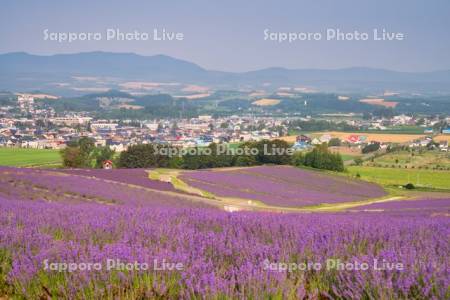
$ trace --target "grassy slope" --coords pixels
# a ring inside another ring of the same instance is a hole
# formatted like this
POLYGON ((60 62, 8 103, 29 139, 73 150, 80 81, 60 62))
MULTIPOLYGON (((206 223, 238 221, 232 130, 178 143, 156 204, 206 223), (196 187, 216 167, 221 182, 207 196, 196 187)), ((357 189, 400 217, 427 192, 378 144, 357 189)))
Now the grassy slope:
POLYGON ((422 167, 426 167, 430 168, 437 167, 441 167, 446 168, 450 167, 450 156, 447 152, 435 151, 425 151, 421 153, 417 151, 412 154, 408 151, 398 151, 400 152, 388 153, 375 159, 375 163, 380 164, 386 167, 391 167, 391 165, 395 165, 405 167, 406 164, 410 169, 413 165, 415 168, 422 167))
POLYGON ((417 186, 439 189, 450 189, 450 171, 438 171, 434 170, 390 168, 384 168, 360 166, 351 166, 347 168, 352 175, 359 173, 362 179, 378 183, 382 185, 404 185, 407 183, 411 183, 417 186))
POLYGON ((354 159, 358 157, 357 155, 341 154, 341 156, 344 162, 345 161, 349 161, 354 159))
POLYGON ((31 149, 19 148, 0 148, 0 165, 7 166, 27 167, 30 166, 57 166, 61 164, 61 158, 58 150, 31 149))

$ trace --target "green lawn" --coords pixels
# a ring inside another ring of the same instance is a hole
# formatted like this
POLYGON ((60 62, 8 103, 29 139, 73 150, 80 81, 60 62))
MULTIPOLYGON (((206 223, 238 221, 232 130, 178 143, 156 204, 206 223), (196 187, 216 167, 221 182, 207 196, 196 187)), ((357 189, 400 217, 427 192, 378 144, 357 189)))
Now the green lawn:
POLYGON ((361 166, 351 166, 347 168, 351 175, 355 176, 357 174, 361 175, 361 179, 378 183, 384 185, 404 185, 408 183, 411 183, 418 187, 424 187, 438 189, 450 189, 450 171, 438 171, 434 170, 412 169, 390 168, 385 168, 361 166))
POLYGON ((12 166, 23 167, 44 166, 53 167, 61 165, 61 158, 58 150, 33 149, 17 148, 0 148, 0 165, 7 166, 12 166))

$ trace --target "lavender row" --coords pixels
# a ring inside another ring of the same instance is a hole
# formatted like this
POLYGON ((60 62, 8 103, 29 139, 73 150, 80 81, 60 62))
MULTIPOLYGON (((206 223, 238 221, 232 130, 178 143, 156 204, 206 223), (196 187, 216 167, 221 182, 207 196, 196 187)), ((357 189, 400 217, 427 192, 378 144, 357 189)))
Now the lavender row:
POLYGON ((384 202, 369 204, 370 205, 359 206, 355 209, 362 210, 384 210, 388 211, 395 210, 431 210, 439 212, 450 212, 450 198, 442 199, 436 198, 438 199, 423 199, 407 200, 403 200, 384 202))
POLYGON ((12 295, 28 298, 50 297, 57 298, 161 298, 183 299, 194 298, 276 298, 297 299, 308 298, 442 299, 448 296, 448 254, 450 250, 447 238, 450 233, 448 218, 398 217, 360 213, 348 214, 310 214, 228 213, 205 208, 192 209, 157 207, 107 206, 95 203, 74 205, 0 199, 0 262, 6 266, 6 282, 0 282, 12 295), (148 271, 87 271, 59 272, 44 269, 44 261, 79 263, 83 262, 102 263, 110 258, 128 262, 148 262, 165 260, 183 265, 180 270, 148 271), (324 265, 328 259, 338 259, 344 262, 370 263, 375 260, 401 264, 405 269, 365 270, 298 270, 290 271, 267 268, 267 264, 312 262, 324 265))
POLYGON ((219 196, 244 198, 263 201, 267 204, 285 206, 296 206, 315 205, 325 203, 331 203, 355 201, 384 196, 384 191, 380 186, 357 180, 353 180, 343 177, 333 176, 318 172, 283 166, 263 166, 259 167, 237 169, 226 171, 215 171, 211 170, 190 172, 185 173, 181 178, 194 187, 206 190, 219 196))
POLYGON ((9 195, 8 197, 16 199, 25 198, 30 198, 39 200, 50 200, 54 201, 72 199, 76 202, 82 201, 99 202, 112 205, 119 204, 125 204, 143 206, 149 205, 188 206, 203 206, 203 204, 191 201, 187 196, 181 195, 168 195, 164 193, 119 183, 108 182, 98 178, 90 178, 57 172, 48 170, 30 169, 2 168, 0 172, 2 179, 0 179, 0 194, 9 195), (53 195, 58 195, 59 199, 55 199, 53 195), (11 190, 15 191, 11 195, 11 190))
POLYGON ((114 169, 110 170, 98 169, 62 169, 58 170, 67 174, 73 174, 110 180, 125 183, 146 187, 148 188, 166 191, 176 191, 170 183, 154 180, 150 180, 146 169, 114 169))

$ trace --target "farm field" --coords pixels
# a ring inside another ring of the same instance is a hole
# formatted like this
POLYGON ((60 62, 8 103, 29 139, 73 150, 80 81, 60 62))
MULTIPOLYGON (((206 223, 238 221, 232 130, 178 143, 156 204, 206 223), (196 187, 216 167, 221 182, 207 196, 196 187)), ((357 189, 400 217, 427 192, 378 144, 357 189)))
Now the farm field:
POLYGON ((385 107, 390 108, 394 108, 397 106, 398 102, 389 101, 385 101, 384 99, 377 98, 379 99, 369 98, 367 99, 363 99, 359 100, 359 102, 366 103, 372 105, 376 105, 385 107))
POLYGON ((418 187, 421 187, 437 189, 450 189, 450 171, 416 169, 394 168, 371 167, 365 166, 349 166, 347 169, 352 176, 359 174, 361 179, 377 183, 382 185, 393 186, 391 185, 397 186, 404 185, 408 183, 411 183, 418 187))
POLYGON ((262 106, 273 106, 279 104, 281 101, 277 99, 274 99, 265 98, 252 102, 253 105, 262 106))
POLYGON ((65 173, 58 170, 0 167, 0 193, 4 198, 23 199, 29 199, 39 201, 61 201, 71 203, 100 203, 108 205, 128 204, 139 206, 150 206, 163 203, 172 207, 183 206, 195 207, 204 205, 204 200, 192 196, 174 192, 172 188, 159 181, 152 181, 144 182, 137 172, 126 172, 131 177, 121 177, 116 174, 109 175, 87 176, 80 172, 65 173), (116 175, 119 179, 114 179, 112 175, 116 175))
POLYGON ((375 158, 373 162, 366 162, 365 165, 370 166, 379 165, 385 167, 390 167, 394 165, 397 167, 417 168, 438 169, 446 169, 450 170, 450 153, 436 150, 434 151, 416 151, 412 152, 408 151, 398 151, 390 153, 383 154, 382 156, 375 158))
POLYGON ((368 141, 387 142, 399 143, 403 143, 415 140, 425 136, 424 134, 405 134, 383 133, 371 133, 349 132, 341 132, 329 131, 331 132, 317 133, 312 134, 320 136, 324 134, 328 134, 332 136, 332 137, 336 137, 341 139, 345 139, 351 135, 361 135, 366 136, 368 141))
POLYGON ((339 153, 344 161, 350 161, 355 159, 355 158, 363 156, 360 149, 351 148, 346 146, 331 146, 333 147, 329 147, 329 149, 331 152, 335 152, 339 153))
POLYGON ((333 176, 323 172, 308 170, 287 166, 260 166, 256 167, 207 170, 183 172, 179 178, 189 185, 221 197, 231 197, 259 201, 269 205, 293 207, 316 205, 330 203, 357 201, 385 196, 386 194, 380 186, 361 181, 343 177, 333 176))
POLYGON ((450 142, 450 134, 440 134, 442 135, 438 135, 434 137, 434 140, 438 142, 443 141, 445 141, 450 142))
POLYGON ((34 167, 43 166, 47 167, 56 166, 61 165, 61 158, 58 150, 37 149, 17 148, 8 148, 0 147, 0 166, 34 167))
MULTIPOLYGON (((391 126, 387 128, 384 132, 384 133, 397 134, 420 134, 420 135, 424 134, 424 128, 416 125, 402 125, 400 126, 391 126)), ((373 134, 373 129, 372 132, 373 134)))
POLYGON ((351 209, 361 211, 372 211, 395 212, 411 212, 428 214, 431 212, 435 214, 441 214, 446 216, 450 216, 450 197, 441 199, 440 198, 404 200, 374 203, 367 205, 360 206, 351 209))
POLYGON ((171 183, 155 180, 149 180, 149 171, 142 169, 114 169, 110 170, 98 169, 58 169, 57 171, 68 174, 78 175, 93 178, 104 180, 112 181, 140 186, 148 188, 160 190, 165 191, 175 191, 171 183))
MULTIPOLYGON (((309 134, 314 137, 319 137, 326 134, 332 137, 337 138, 343 140, 347 139, 350 135, 361 135, 366 136, 368 141, 376 141, 386 143, 390 142, 395 143, 404 143, 418 139, 426 136, 423 134, 408 134, 386 133, 377 133, 355 132, 345 132, 330 131, 326 132, 316 132, 309 134)), ((296 136, 288 136, 280 138, 288 142, 295 142, 296 136)))
POLYGON ((354 160, 356 158, 360 156, 356 155, 351 155, 345 154, 341 154, 341 156, 344 162, 346 162, 354 160))
MULTIPOLYGON (((142 169, 109 171, 27 169, 0 167, 0 298, 141 299, 291 299, 320 298, 362 299, 368 297, 375 299, 445 299, 448 295, 449 218, 445 216, 448 200, 407 200, 378 203, 383 207, 392 206, 392 212, 374 210, 366 212, 355 209, 340 213, 319 213, 225 212, 214 200, 173 192, 144 177, 142 169), (367 269, 338 267, 342 264, 356 265, 367 264, 367 269), (425 201, 442 201, 425 211, 416 208, 430 205, 425 201), (402 269, 386 268, 388 263, 402 269), (397 209, 404 201, 406 210, 397 209)), ((262 167, 243 175, 261 178, 269 177, 267 185, 276 186, 292 179, 292 170, 274 167, 262 167)), ((300 178, 309 187, 317 180, 338 190, 341 177, 335 181, 327 177, 319 179, 309 174, 300 178)), ((231 174, 241 180, 239 169, 214 172, 231 181, 231 174)))

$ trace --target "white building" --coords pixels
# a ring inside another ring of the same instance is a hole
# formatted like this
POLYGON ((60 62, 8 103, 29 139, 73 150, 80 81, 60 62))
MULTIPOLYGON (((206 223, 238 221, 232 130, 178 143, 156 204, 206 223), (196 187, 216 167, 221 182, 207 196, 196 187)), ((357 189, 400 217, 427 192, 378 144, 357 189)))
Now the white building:
POLYGON ((89 123, 92 119, 91 117, 81 117, 75 116, 73 117, 57 117, 49 119, 50 122, 56 125, 63 126, 63 125, 68 126, 85 125, 89 123))
POLYGON ((116 123, 92 123, 91 126, 91 130, 93 131, 104 130, 108 130, 115 131, 118 126, 118 124, 116 123))
POLYGON ((19 94, 18 97, 18 104, 21 110, 23 111, 27 111, 27 112, 33 109, 34 103, 34 97, 28 94, 19 94))

